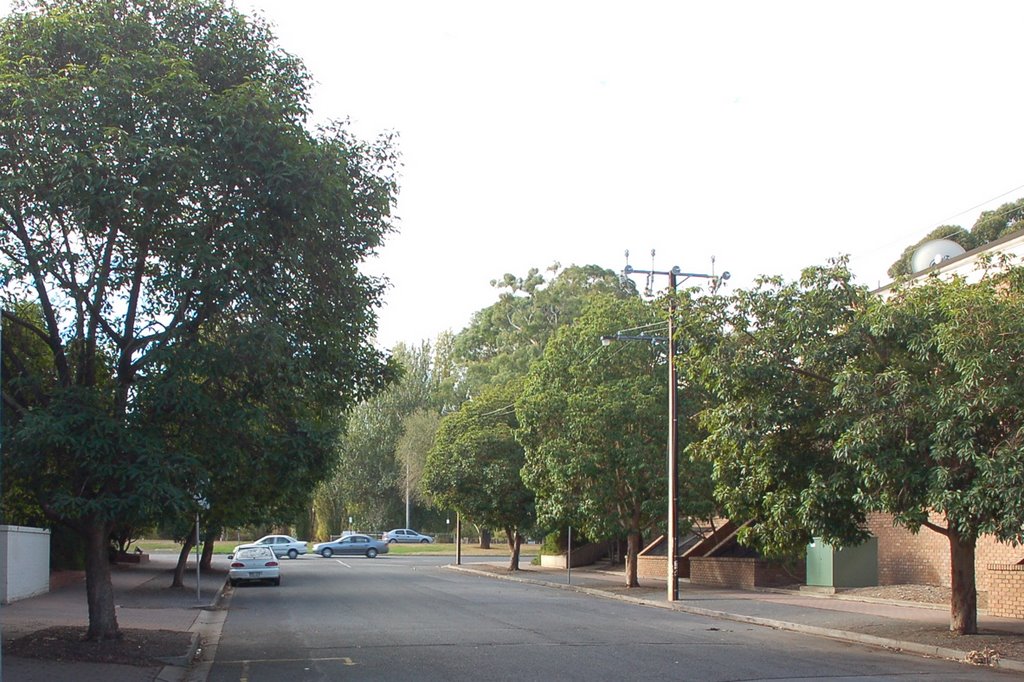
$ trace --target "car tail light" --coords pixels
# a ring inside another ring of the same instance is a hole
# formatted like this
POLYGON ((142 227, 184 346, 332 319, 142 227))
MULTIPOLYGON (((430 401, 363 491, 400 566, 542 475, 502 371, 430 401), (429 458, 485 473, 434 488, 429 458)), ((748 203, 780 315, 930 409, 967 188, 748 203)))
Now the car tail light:
POLYGON ((242 568, 246 565, 240 562, 234 562, 230 564, 231 568, 242 568))
POLYGON ((275 567, 279 565, 277 561, 270 561, 265 564, 265 566, 270 567, 275 567))

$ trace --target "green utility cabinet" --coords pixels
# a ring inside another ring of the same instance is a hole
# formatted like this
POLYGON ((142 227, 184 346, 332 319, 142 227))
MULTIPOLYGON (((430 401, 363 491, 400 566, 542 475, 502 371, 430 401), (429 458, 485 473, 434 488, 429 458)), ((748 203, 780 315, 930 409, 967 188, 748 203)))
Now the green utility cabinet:
POLYGON ((824 543, 817 538, 807 547, 806 566, 806 582, 808 586, 821 587, 841 588, 874 586, 878 584, 878 553, 877 538, 871 537, 859 546, 838 548, 824 543))

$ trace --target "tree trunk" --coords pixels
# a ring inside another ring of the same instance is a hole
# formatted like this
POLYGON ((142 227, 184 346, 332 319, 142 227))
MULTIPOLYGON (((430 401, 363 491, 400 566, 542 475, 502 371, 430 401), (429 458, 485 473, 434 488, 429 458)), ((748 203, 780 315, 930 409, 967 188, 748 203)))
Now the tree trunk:
POLYGON ((194 522, 190 532, 185 538, 173 575, 172 583, 170 587, 184 587, 183 578, 187 564, 187 560, 192 548, 194 547, 196 530, 194 522))
POLYGON ((977 634, 977 600, 975 566, 975 555, 976 539, 962 539, 954 529, 950 528, 948 535, 950 543, 951 577, 951 612, 950 631, 958 635, 977 634))
POLYGON ((202 550, 200 567, 202 571, 210 571, 212 568, 212 558, 214 554, 215 542, 220 532, 220 528, 208 528, 204 541, 202 550))
POLYGON ((638 556, 640 549, 640 535, 639 531, 631 529, 627 537, 627 550, 625 575, 627 588, 639 587, 638 576, 638 556))
POLYGON ((489 529, 485 528, 479 528, 480 540, 479 549, 491 549, 491 533, 489 529))
POLYGON ((510 564, 508 570, 510 572, 519 570, 519 563, 520 551, 523 538, 516 529, 506 529, 508 544, 510 551, 510 564))
POLYGON ((109 550, 110 546, 109 539, 112 525, 89 517, 84 522, 86 549, 85 564, 89 625, 86 638, 91 641, 117 640, 121 638, 116 616, 114 595, 112 586, 109 550))

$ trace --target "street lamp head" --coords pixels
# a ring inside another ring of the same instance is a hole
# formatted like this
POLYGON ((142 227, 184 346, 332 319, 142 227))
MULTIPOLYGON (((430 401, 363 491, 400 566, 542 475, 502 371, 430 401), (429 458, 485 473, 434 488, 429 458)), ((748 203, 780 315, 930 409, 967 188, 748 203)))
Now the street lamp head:
POLYGON ((615 336, 610 336, 606 335, 601 337, 602 346, 609 346, 612 342, 616 340, 615 336))

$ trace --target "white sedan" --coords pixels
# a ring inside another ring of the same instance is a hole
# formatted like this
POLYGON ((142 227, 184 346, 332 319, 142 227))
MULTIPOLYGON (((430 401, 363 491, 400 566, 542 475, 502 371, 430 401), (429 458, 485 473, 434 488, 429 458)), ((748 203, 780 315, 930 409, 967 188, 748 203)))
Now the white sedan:
POLYGON ((285 535, 267 535, 251 543, 247 543, 239 545, 234 548, 233 553, 237 553, 240 549, 252 547, 266 546, 272 549, 274 554, 279 558, 286 556, 291 559, 295 559, 300 555, 307 554, 307 542, 285 535))
POLYGON ((280 569, 278 559, 270 548, 266 546, 255 546, 251 547, 243 547, 237 550, 230 556, 229 583, 234 586, 243 581, 269 581, 274 585, 280 585, 280 569))

